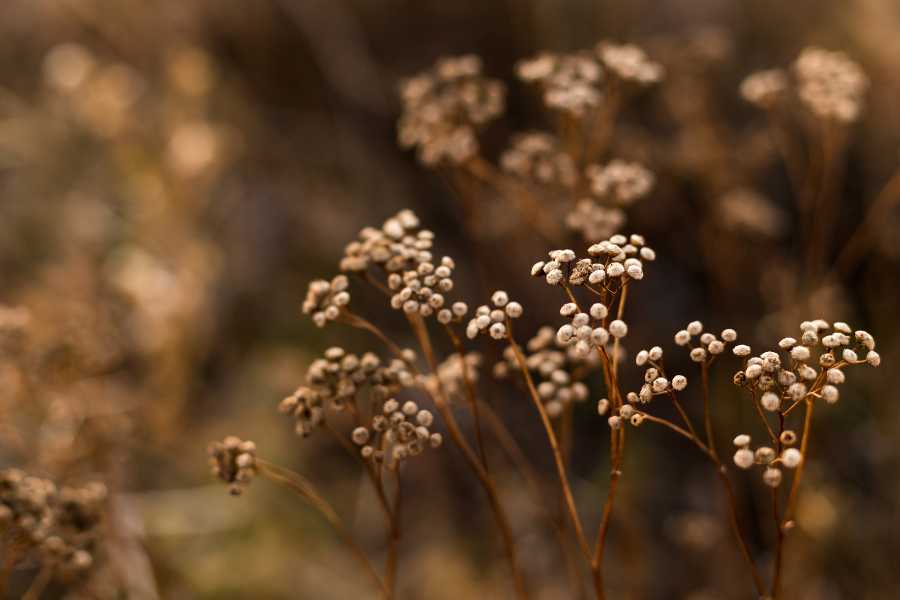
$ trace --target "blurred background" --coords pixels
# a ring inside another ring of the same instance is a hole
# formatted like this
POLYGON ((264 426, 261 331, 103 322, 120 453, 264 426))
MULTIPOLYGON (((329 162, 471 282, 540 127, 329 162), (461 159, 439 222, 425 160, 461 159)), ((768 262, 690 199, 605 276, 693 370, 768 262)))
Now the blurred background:
MULTIPOLYGON (((511 204, 486 187, 463 197, 441 169, 426 168, 397 144, 398 84, 444 55, 480 55, 486 74, 507 84, 506 112, 481 133, 482 154, 495 163, 515 132, 556 126, 535 93, 514 78, 516 62, 544 50, 570 53, 604 40, 636 43, 666 68, 664 81, 636 94, 615 124, 611 154, 641 161, 656 174, 655 191, 629 211, 627 231, 642 233, 660 256, 628 303, 629 351, 658 344, 669 350, 673 333, 695 318, 717 331, 733 326, 749 344, 772 346, 805 319, 843 320, 875 334, 887 368, 853 373, 838 404, 820 412, 784 581, 792 599, 889 598, 897 593, 900 405, 890 371, 900 332, 894 311, 900 298, 900 210, 883 201, 875 219, 865 217, 900 161, 900 5, 894 0, 810 0, 466 1, 263 0, 255 2, 96 0, 3 0, 0 11, 0 324, 5 352, 0 369, 0 462, 64 482, 104 481, 110 490, 108 541, 90 583, 77 589, 55 581, 43 598, 366 598, 372 593, 326 524, 287 493, 259 481, 237 500, 210 476, 204 452, 208 441, 233 433, 257 442, 260 454, 316 480, 376 559, 380 556, 380 517, 359 469, 329 437, 300 440, 275 406, 301 383, 309 363, 336 343, 359 353, 375 347, 365 335, 337 325, 318 330, 299 308, 310 280, 334 275, 345 245, 366 225, 378 226, 401 208, 411 208, 436 235, 436 251, 456 258, 459 294, 475 307, 500 287, 525 306, 520 342, 546 323, 558 325, 559 292, 527 277, 529 266, 552 248, 587 246, 563 228, 555 240, 534 229, 511 204), (809 269, 789 180, 761 113, 740 98, 739 83, 754 70, 788 66, 809 44, 846 52, 871 80, 860 120, 849 126, 821 269, 809 269), (750 189, 756 195, 743 212, 723 209, 730 191, 750 189)), ((646 430, 634 435, 607 557, 611 598, 750 598, 751 587, 731 542, 711 472, 703 457, 665 431, 646 430)), ((501 548, 475 480, 450 445, 409 464, 399 588, 400 598, 476 598, 511 596, 501 548)), ((513 474, 499 481, 535 592, 544 598, 577 598, 513 474)), ((576 407, 572 474, 584 520, 594 529, 608 484, 608 429, 590 402, 576 407)), ((550 483, 554 473, 539 422, 523 392, 490 380, 498 348, 483 343, 482 389, 550 483)), ((752 550, 765 567, 772 535, 758 476, 736 476, 752 550)), ((719 368, 714 382, 721 444, 748 428, 753 415, 737 402, 729 368, 719 368)), ((359 295, 367 317, 412 346, 401 317, 359 295)), ((18 598, 35 574, 27 563, 12 573, 9 596, 18 598)), ((566 210, 549 199, 541 207, 546 219, 563 224, 566 210)), ((692 374, 687 356, 673 356, 673 371, 692 374)), ((641 378, 630 360, 623 369, 632 390, 641 378)))

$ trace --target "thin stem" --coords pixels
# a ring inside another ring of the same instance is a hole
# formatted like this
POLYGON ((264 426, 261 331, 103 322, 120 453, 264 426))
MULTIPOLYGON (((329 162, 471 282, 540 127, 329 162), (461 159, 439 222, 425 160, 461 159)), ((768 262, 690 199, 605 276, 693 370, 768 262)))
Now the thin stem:
MULTIPOLYGON (((771 595, 771 599, 775 600, 780 590, 780 586, 783 558, 784 532, 781 526, 778 504, 778 488, 773 487, 771 491, 773 515, 776 535, 776 545, 771 595)), ((782 450, 782 443, 780 439, 780 435, 784 430, 784 416, 779 413, 779 435, 776 445, 778 455, 780 455, 782 450)))
POLYGON ((488 404, 484 403, 481 407, 485 421, 499 443, 501 448, 516 468, 528 487, 535 503, 550 526, 560 546, 561 552, 566 564, 573 595, 584 597, 584 592, 581 579, 570 548, 565 538, 563 524, 551 514, 547 507, 547 502, 542 491, 540 480, 533 466, 512 434, 502 420, 488 404))
POLYGON ((379 590, 388 597, 389 591, 368 558, 350 534, 343 522, 332 507, 316 490, 313 484, 295 472, 276 465, 262 459, 257 459, 256 463, 260 474, 270 480, 286 487, 294 492, 320 513, 332 527, 346 545, 379 590))
POLYGON ((389 600, 395 597, 399 546, 401 535, 400 527, 399 523, 400 519, 402 503, 401 504, 402 491, 399 468, 394 471, 395 475, 395 493, 392 511, 394 517, 391 521, 388 539, 388 553, 386 563, 386 573, 385 577, 387 590, 386 597, 389 600))
POLYGON ((29 587, 21 598, 21 600, 39 600, 42 594, 52 579, 53 569, 51 565, 43 565, 33 581, 31 583, 29 587))
POLYGON ((814 401, 812 397, 807 397, 806 402, 806 409, 802 434, 800 451, 802 459, 800 463, 797 467, 792 482, 781 527, 785 530, 790 529, 793 524, 793 516, 795 511, 798 492, 801 479, 807 459, 807 451, 811 430, 814 401))
POLYGON ((708 365, 705 360, 701 365, 701 375, 704 415, 704 420, 706 435, 706 446, 717 460, 718 456, 715 445, 712 427, 710 408, 710 399, 709 384, 708 365))
POLYGON ((757 395, 755 389, 751 391, 751 398, 758 415, 765 427, 773 445, 778 445, 779 443, 778 438, 771 427, 767 418, 764 413, 757 395))
MULTIPOLYGON (((437 393, 433 397, 436 407, 443 417, 451 438, 475 473, 486 493, 503 541, 518 597, 526 600, 529 596, 518 561, 518 555, 508 517, 500 502, 496 486, 489 473, 485 470, 471 446, 465 439, 452 412, 449 408, 442 384, 438 377, 437 393)), ((417 338, 431 370, 435 375, 437 371, 437 363, 427 329, 419 316, 409 315, 409 322, 417 338)))
POLYGON ((403 350, 394 342, 380 329, 374 324, 362 317, 345 309, 342 312, 339 318, 341 321, 353 327, 367 331, 373 334, 388 347, 389 350, 399 358, 405 361, 403 350))
POLYGON ((372 483, 389 526, 393 527, 394 516, 393 512, 387 500, 381 480, 377 475, 371 462, 364 459, 356 448, 352 446, 346 438, 342 436, 325 420, 324 427, 340 444, 353 458, 361 463, 372 483))
POLYGON ((486 471, 489 471, 485 446, 483 438, 481 421, 478 403, 476 397, 475 388, 470 376, 466 359, 465 350, 459 337, 449 324, 445 324, 444 328, 453 345, 458 357, 467 398, 473 417, 476 436, 476 442, 479 456, 486 471))
POLYGON ((688 431, 665 419, 658 418, 652 415, 642 413, 645 419, 665 426, 694 443, 713 463, 716 468, 716 472, 726 491, 726 498, 728 502, 729 516, 729 523, 742 554, 747 564, 757 591, 760 596, 764 596, 764 584, 750 553, 740 526, 736 498, 725 468, 722 464, 713 450, 705 446, 695 435, 691 435, 688 431))
POLYGON ((513 351, 519 367, 525 379, 533 403, 539 414, 551 447, 568 513, 576 534, 581 550, 588 561, 592 560, 591 552, 585 536, 575 503, 559 444, 551 422, 536 389, 533 379, 529 371, 523 354, 512 334, 511 323, 507 318, 507 338, 513 351))

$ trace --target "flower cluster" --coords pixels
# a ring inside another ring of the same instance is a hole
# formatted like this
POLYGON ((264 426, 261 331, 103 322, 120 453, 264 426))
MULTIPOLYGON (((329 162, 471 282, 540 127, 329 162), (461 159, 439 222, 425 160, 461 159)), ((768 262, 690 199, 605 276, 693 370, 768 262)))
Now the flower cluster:
POLYGON ((760 465, 764 467, 762 479, 765 484, 774 488, 780 486, 782 479, 782 466, 789 469, 793 469, 799 466, 804 458, 799 450, 790 446, 796 443, 798 436, 791 430, 784 430, 778 438, 778 443, 782 448, 780 453, 770 446, 761 446, 752 451, 750 447, 752 437, 746 434, 741 434, 735 437, 733 442, 737 449, 733 457, 734 464, 744 470, 750 469, 753 465, 760 465))
MULTIPOLYGON (((296 434, 306 437, 326 419, 326 409, 342 411, 348 402, 355 402, 357 391, 367 386, 373 399, 382 401, 402 387, 409 387, 415 384, 415 378, 404 360, 397 358, 384 365, 379 357, 372 353, 365 353, 360 357, 336 346, 325 351, 324 357, 316 360, 311 364, 306 374, 306 383, 280 402, 279 411, 294 418, 296 434)), ((408 350, 409 358, 411 362, 415 356, 408 350)))
POLYGON ((427 446, 437 448, 443 443, 441 434, 430 430, 434 420, 431 411, 421 409, 412 401, 406 401, 402 405, 395 399, 391 398, 384 402, 381 414, 374 415, 369 428, 361 426, 354 429, 351 435, 353 442, 361 447, 361 455, 366 459, 381 463, 387 459, 387 467, 394 469, 403 461, 409 457, 421 454, 427 446))
POLYGON ((481 333, 488 333, 492 338, 497 340, 504 339, 508 333, 507 320, 520 318, 524 312, 521 303, 510 301, 507 293, 503 291, 495 291, 491 298, 493 308, 487 305, 483 305, 478 307, 473 318, 469 322, 466 328, 466 334, 469 339, 474 339, 481 333))
POLYGON ((655 179, 653 173, 638 163, 630 163, 619 159, 615 159, 606 165, 591 165, 587 167, 586 174, 590 182, 590 187, 593 194, 602 199, 609 200, 620 206, 628 206, 649 193, 653 186, 655 179))
POLYGON ((0 471, 0 522, 6 528, 12 528, 23 537, 33 543, 43 542, 53 525, 53 504, 57 491, 55 484, 49 480, 29 475, 18 469, 12 468, 0 471))
POLYGON ((544 103, 548 108, 565 112, 580 118, 599 105, 603 95, 601 87, 604 80, 603 68, 594 54, 586 51, 576 53, 566 54, 542 53, 533 58, 521 61, 517 66, 517 75, 522 81, 539 85, 542 90, 544 103))
POLYGON ((571 188, 575 186, 578 176, 573 158, 560 148, 559 140, 551 134, 540 132, 529 132, 514 136, 511 147, 501 155, 500 164, 503 170, 524 180, 533 181, 543 185, 571 188))
POLYGON ((253 479, 257 472, 256 457, 256 446, 254 442, 233 436, 227 436, 220 442, 212 442, 208 448, 209 460, 213 474, 228 485, 230 493, 234 495, 240 495, 253 479))
POLYGON ((830 405, 839 400, 838 386, 846 380, 843 370, 847 365, 864 364, 879 366, 881 359, 875 348, 875 340, 868 332, 861 330, 853 331, 846 323, 836 322, 831 326, 824 320, 804 321, 800 327, 800 339, 786 337, 779 342, 779 351, 788 354, 784 357, 777 351, 768 351, 756 356, 750 356, 753 350, 747 345, 734 346, 734 354, 745 359, 744 368, 734 375, 734 384, 747 387, 759 397, 760 404, 767 410, 784 412, 786 403, 794 404, 807 399, 822 399, 830 405))
MULTIPOLYGON (((387 280, 389 289, 394 292, 390 302, 392 308, 402 310, 407 314, 418 314, 423 317, 427 317, 443 309, 446 301, 444 295, 452 290, 454 285, 452 277, 455 262, 449 257, 445 256, 441 259, 440 264, 436 266, 430 261, 419 262, 417 268, 401 273, 391 273, 387 280)), ((465 314, 464 310, 465 305, 460 302, 451 309, 451 315, 460 313, 465 314)), ((447 317, 445 312, 442 319, 447 317)))
POLYGON ((647 85, 661 81, 663 74, 662 65, 649 59, 644 50, 633 44, 624 44, 620 45, 607 42, 602 42, 597 45, 596 51, 602 63, 606 67, 608 72, 625 81, 636 83, 642 85, 647 85))
POLYGON ((598 302, 593 304, 587 313, 581 312, 575 303, 570 302, 563 305, 560 310, 560 314, 565 317, 570 318, 570 322, 561 326, 556 333, 556 340, 561 344, 567 346, 571 345, 578 356, 587 358, 594 349, 605 346, 611 337, 620 338, 627 335, 627 325, 621 320, 614 320, 604 327, 609 313, 608 308, 602 303, 598 302))
POLYGON ((753 73, 744 79, 740 86, 740 95, 748 102, 762 109, 769 109, 776 105, 784 96, 787 91, 789 83, 786 73, 781 69, 769 69, 753 73))
POLYGON ((784 211, 767 198, 755 191, 745 188, 735 188, 722 195, 716 204, 716 217, 723 227, 733 232, 770 237, 776 237, 781 235, 786 231, 787 217, 784 211))
MULTIPOLYGON (((545 326, 539 329, 535 336, 526 343, 525 365, 536 377, 536 388, 548 414, 552 418, 558 417, 566 406, 573 402, 582 402, 587 400, 589 395, 588 387, 583 383, 587 376, 599 366, 599 357, 596 349, 591 348, 587 354, 583 355, 576 351, 574 346, 559 341, 553 329, 545 326)), ((499 379, 504 379, 520 371, 513 347, 508 345, 503 354, 503 361, 496 363, 494 367, 494 375, 499 379)))
POLYGON ((342 309, 348 305, 350 300, 350 295, 347 289, 350 283, 345 275, 338 275, 330 281, 324 280, 314 280, 309 284, 307 294, 302 306, 303 314, 310 314, 316 326, 323 327, 329 322, 338 318, 342 309))
POLYGON ((626 221, 626 214, 621 208, 604 206, 591 197, 577 201, 573 209, 566 214, 566 224, 569 229, 579 232, 584 240, 604 239, 609 237, 624 226, 626 221))
POLYGON ((418 148, 418 157, 424 164, 433 165, 441 163, 460 164, 475 156, 478 151, 477 130, 501 114, 504 110, 505 88, 503 82, 483 76, 481 59, 475 55, 441 58, 434 67, 402 83, 400 93, 403 105, 403 113, 398 124, 398 137, 401 147, 418 148))
POLYGON ((450 398, 460 396, 465 393, 466 379, 473 384, 478 381, 480 368, 482 361, 482 356, 476 352, 469 352, 462 357, 455 353, 437 366, 436 373, 426 376, 424 383, 427 390, 435 397, 439 396, 441 388, 450 398))
POLYGON ((632 44, 619 45, 601 41, 592 51, 582 51, 568 54, 542 53, 530 59, 521 61, 517 66, 517 74, 522 81, 539 85, 542 89, 544 104, 549 108, 562 111, 580 118, 599 105, 604 95, 603 87, 608 78, 615 78, 622 81, 646 85, 659 81, 663 74, 662 65, 650 60, 642 49, 632 44))
POLYGON ((578 259, 574 251, 568 249, 551 251, 549 255, 550 261, 539 261, 532 266, 531 273, 535 277, 543 275, 548 285, 602 286, 607 289, 615 282, 624 287, 630 279, 640 280, 644 277, 643 261, 653 261, 656 253, 645 244, 644 237, 634 234, 629 237, 622 235, 615 235, 606 240, 593 245, 588 250, 591 258, 578 259))
POLYGON ((833 52, 814 47, 803 49, 793 66, 797 81, 799 98, 813 114, 820 118, 848 123, 856 120, 862 109, 863 97, 869 85, 868 79, 860 66, 841 52, 833 52))
MULTIPOLYGON (((870 82, 861 67, 842 52, 834 52, 815 47, 810 47, 803 50, 793 64, 793 88, 801 103, 816 117, 841 123, 849 123, 856 120, 862 110, 864 97, 870 82)), ((740 92, 745 100, 763 109, 770 109, 784 99, 791 83, 786 72, 779 69, 770 69, 751 74, 741 83, 740 92)))
POLYGON ((644 384, 638 393, 628 393, 629 402, 634 403, 639 402, 645 404, 650 402, 654 396, 685 390, 689 380, 683 375, 677 374, 669 379, 663 367, 663 351, 661 347, 656 346, 640 350, 635 357, 635 362, 638 367, 646 367, 644 374, 644 384))
POLYGON ((420 263, 432 261, 433 233, 427 230, 419 230, 420 223, 418 217, 409 209, 401 211, 385 221, 381 228, 367 227, 360 231, 358 238, 347 245, 339 267, 343 272, 363 273, 372 265, 382 266, 387 272, 396 272, 416 266, 420 263))
POLYGON ((698 363, 710 362, 717 356, 723 353, 729 343, 733 343, 737 338, 737 332, 733 329, 726 329, 721 332, 720 338, 710 332, 703 332, 703 324, 699 321, 693 321, 675 334, 674 339, 676 345, 689 347, 691 360, 698 363), (698 337, 697 342, 695 346, 694 337, 698 337))
POLYGON ((64 487, 58 490, 53 481, 28 475, 19 469, 12 468, 0 471, 0 528, 4 529, 4 534, 34 552, 41 564, 65 575, 76 575, 84 573, 94 564, 93 548, 100 534, 107 497, 106 487, 98 482, 81 487, 64 487))

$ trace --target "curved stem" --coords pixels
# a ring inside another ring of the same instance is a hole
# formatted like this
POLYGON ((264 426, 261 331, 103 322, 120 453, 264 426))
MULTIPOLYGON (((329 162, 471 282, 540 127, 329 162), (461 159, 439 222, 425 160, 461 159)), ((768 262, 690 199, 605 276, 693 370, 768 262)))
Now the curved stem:
POLYGON ((551 447, 568 513, 573 525, 579 545, 588 562, 592 560, 591 552, 585 536, 575 503, 559 444, 553 426, 537 392, 533 379, 529 371, 523 354, 512 334, 511 323, 507 318, 507 338, 514 353, 518 365, 526 381, 530 396, 539 414, 551 447))
POLYGON ((486 471, 489 471, 482 431, 482 427, 479 409, 479 404, 476 399, 475 388, 471 380, 466 362, 465 350, 459 337, 449 324, 445 324, 444 328, 453 345, 458 357, 467 398, 473 416, 476 438, 476 442, 479 456, 486 471))
MULTIPOLYGON (((485 470, 471 446, 465 439, 452 412, 449 408, 442 384, 438 378, 437 392, 433 397, 436 407, 443 417, 451 438, 475 473, 486 493, 503 541, 518 597, 526 600, 529 596, 518 561, 518 555, 508 517, 500 501, 496 486, 489 473, 485 470)), ((418 316, 409 315, 409 321, 432 372, 436 374, 437 365, 427 328, 418 316)))
POLYGON ((320 513, 332 527, 348 548, 378 589, 385 595, 389 595, 389 591, 373 566, 360 547, 350 534, 343 522, 333 508, 316 490, 313 484, 297 473, 264 460, 257 458, 256 463, 260 474, 270 480, 286 487, 294 492, 320 513))

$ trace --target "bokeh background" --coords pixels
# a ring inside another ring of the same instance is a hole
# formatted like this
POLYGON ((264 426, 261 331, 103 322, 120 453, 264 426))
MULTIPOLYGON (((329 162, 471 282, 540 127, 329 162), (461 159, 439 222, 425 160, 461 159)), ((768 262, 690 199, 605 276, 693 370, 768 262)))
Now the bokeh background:
MULTIPOLYGON (((733 326, 755 346, 794 333, 801 319, 843 320, 875 333, 886 366, 852 376, 838 404, 820 413, 786 577, 792 599, 889 598, 898 593, 900 410, 891 364, 898 342, 900 212, 893 206, 867 225, 863 243, 838 271, 807 278, 787 174, 772 147, 763 116, 739 98, 739 82, 754 70, 787 65, 809 44, 845 52, 862 65, 871 82, 862 119, 850 127, 825 263, 832 267, 900 160, 900 6, 893 0, 456 1, 263 0, 255 2, 98 0, 4 0, 0 5, 0 296, 4 322, 27 319, 29 391, 6 365, 0 375, 0 461, 68 481, 102 478, 112 490, 107 579, 86 597, 171 598, 366 598, 371 592, 325 524, 288 494, 261 482, 236 500, 208 474, 206 442, 233 433, 256 441, 261 454, 304 473, 321 484, 376 559, 381 551, 379 516, 358 467, 329 438, 298 439, 275 405, 301 382, 309 362, 334 343, 359 352, 373 346, 365 336, 337 326, 319 330, 298 310, 309 280, 334 274, 344 245, 365 225, 378 225, 401 208, 412 208, 437 236, 436 248, 457 260, 457 285, 474 306, 495 288, 506 289, 526 306, 523 336, 558 320, 559 294, 526 276, 531 264, 552 247, 584 246, 574 234, 548 241, 489 188, 468 201, 396 143, 397 83, 446 54, 476 53, 488 73, 508 84, 507 112, 481 138, 484 155, 494 161, 516 131, 554 126, 533 93, 514 79, 514 63, 541 50, 574 51, 604 39, 635 42, 667 67, 665 81, 639 94, 618 121, 613 143, 618 153, 642 161, 657 174, 656 190, 630 213, 628 230, 643 233, 660 257, 629 302, 629 349, 670 344, 672 334, 696 317, 715 330, 733 326), (724 191, 751 187, 767 197, 767 212, 743 227, 719 216, 724 191)), ((730 540, 709 465, 679 439, 649 429, 634 437, 607 562, 612 598, 749 598, 751 588, 730 540)), ((500 546, 476 483, 450 445, 409 465, 399 590, 406 599, 505 597, 511 594, 500 546)), ((512 474, 500 482, 535 590, 547 598, 574 597, 519 482, 512 474)), ((588 403, 577 408, 573 469, 579 503, 586 523, 597 523, 607 483, 607 427, 588 403)), ((550 482, 554 473, 536 415, 522 391, 493 384, 485 371, 482 388, 550 482)), ((765 566, 772 536, 758 479, 741 475, 736 479, 753 550, 765 566)), ((754 418, 736 399, 726 367, 714 382, 721 445, 754 418)), ((398 315, 372 302, 366 315, 411 344, 398 315)), ((33 574, 26 568, 15 572, 11 598, 33 574)), ((564 209, 548 201, 544 217, 562 223, 564 209)), ((44 597, 62 597, 67 590, 54 584, 44 597)), ((488 368, 497 350, 483 345, 488 368)))

